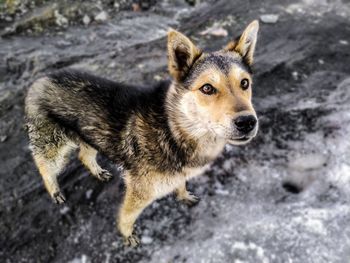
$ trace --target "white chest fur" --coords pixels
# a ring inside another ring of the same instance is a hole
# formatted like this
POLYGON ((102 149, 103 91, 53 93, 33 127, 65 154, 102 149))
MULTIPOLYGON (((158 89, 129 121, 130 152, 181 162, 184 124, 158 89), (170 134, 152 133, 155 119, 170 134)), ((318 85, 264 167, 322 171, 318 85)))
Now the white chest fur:
POLYGON ((154 180, 153 186, 155 188, 153 189, 156 196, 156 198, 160 198, 172 192, 179 187, 180 187, 187 182, 186 181, 203 173, 209 166, 209 164, 199 168, 187 168, 181 173, 169 175, 162 175, 160 174, 157 176, 158 180, 154 180))
MULTIPOLYGON (((181 173, 175 174, 161 174, 155 175, 155 179, 152 183, 154 192, 157 198, 162 197, 172 192, 176 189, 184 185, 186 181, 203 173, 211 164, 207 164, 201 167, 191 168, 185 168, 181 173)), ((198 151, 199 155, 205 158, 209 158, 209 160, 213 160, 221 153, 223 149, 225 144, 225 140, 212 139, 206 138, 201 141, 198 151)))

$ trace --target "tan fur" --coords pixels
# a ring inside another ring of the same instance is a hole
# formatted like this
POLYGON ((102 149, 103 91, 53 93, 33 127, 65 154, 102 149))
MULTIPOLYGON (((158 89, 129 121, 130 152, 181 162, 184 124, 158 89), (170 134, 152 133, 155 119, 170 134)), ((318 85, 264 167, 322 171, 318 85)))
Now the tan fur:
POLYGON ((120 161, 125 167, 125 177, 126 193, 117 217, 117 226, 127 244, 135 246, 139 242, 133 231, 135 221, 145 208, 155 200, 175 191, 177 199, 189 204, 196 203, 198 198, 186 190, 186 181, 202 173, 222 151, 226 143, 245 144, 255 136, 257 131, 256 114, 251 101, 252 95, 252 79, 249 68, 253 61, 258 26, 258 22, 254 20, 246 29, 238 41, 232 42, 223 50, 211 53, 204 53, 184 35, 174 30, 168 32, 168 65, 170 74, 173 78, 172 83, 165 88, 152 90, 148 99, 151 103, 147 104, 143 101, 140 106, 146 105, 146 111, 134 107, 130 101, 127 92, 121 92, 127 87, 116 84, 110 84, 113 89, 102 89, 106 98, 99 97, 99 101, 92 99, 100 94, 100 87, 109 83, 96 78, 89 83, 90 76, 69 72, 49 78, 40 79, 31 86, 26 99, 26 114, 28 131, 34 158, 47 190, 55 202, 64 202, 64 198, 58 186, 57 177, 64 167, 71 151, 79 146, 79 158, 92 175, 101 180, 108 180, 112 174, 101 168, 96 159, 97 149, 113 160, 120 161), (255 121, 251 130, 245 132, 243 138, 238 130, 237 117, 252 117, 255 121), (209 96, 200 90, 208 83, 217 91, 209 96), (107 96, 109 91, 117 89, 124 96, 107 96), (242 88, 242 79, 248 79, 251 85, 246 89, 242 88), (115 121, 123 119, 121 127, 115 125, 115 121), (131 109, 117 106, 131 104, 131 109), (52 111, 50 116, 47 111, 48 107, 52 111), (120 114, 124 110, 129 114, 120 114), (163 101, 158 105, 158 98, 163 101), (115 111, 108 107, 116 107, 115 111), (110 101, 111 97, 117 100, 110 101))
POLYGON ((137 218, 141 213, 151 202, 157 198, 153 190, 153 182, 150 182, 150 179, 156 178, 151 174, 147 175, 149 176, 137 177, 132 176, 127 171, 124 178, 126 187, 126 191, 122 205, 119 211, 117 223, 119 231, 125 238, 125 243, 132 246, 136 246, 139 242, 136 236, 133 235, 133 227, 135 222, 137 218))
MULTIPOLYGON (((62 171, 68 160, 68 155, 73 150, 73 146, 68 144, 57 149, 53 148, 48 151, 46 155, 41 154, 37 152, 34 156, 34 160, 43 179, 46 188, 52 198, 55 199, 55 194, 59 194, 59 186, 57 180, 58 174, 62 171)), ((62 200, 56 200, 59 202, 62 200)))
POLYGON ((179 32, 175 30, 170 30, 168 33, 168 45, 167 43, 168 51, 168 68, 169 72, 175 79, 180 80, 182 77, 183 72, 179 68, 176 62, 176 55, 181 53, 181 56, 188 55, 186 61, 184 61, 186 67, 190 67, 195 59, 201 55, 201 50, 196 47, 191 41, 191 40, 184 35, 179 32))
POLYGON ((96 160, 97 152, 95 149, 88 145, 84 143, 81 143, 80 146, 79 158, 84 165, 88 168, 92 175, 97 176, 104 170, 98 165, 98 164, 96 160))
MULTIPOLYGON (((246 78, 252 82, 251 76, 238 67, 233 66, 228 76, 227 76, 215 68, 209 68, 196 78, 196 80, 191 84, 190 89, 191 91, 183 96, 181 109, 186 116, 196 132, 196 137, 202 130, 205 136, 209 129, 214 135, 221 134, 223 138, 227 132, 231 127, 232 116, 251 114, 256 116, 256 114, 251 101, 252 94, 251 89, 243 90, 240 87, 240 83, 241 79, 246 78), (210 84, 218 90, 218 94, 210 96, 204 95, 198 90, 205 84, 210 84), (196 121, 200 118, 201 122, 196 121)), ((187 125, 185 122, 183 125, 187 125)))
POLYGON ((249 24, 242 34, 239 40, 237 41, 231 42, 226 46, 225 50, 238 52, 241 56, 245 58, 247 62, 251 65, 253 64, 253 57, 255 49, 257 37, 257 35, 259 28, 259 24, 257 20, 255 20, 249 24))
POLYGON ((186 184, 185 182, 175 189, 177 198, 177 200, 182 201, 196 201, 196 197, 192 194, 186 189, 186 184))
POLYGON ((60 190, 58 185, 57 178, 58 177, 56 177, 59 172, 61 167, 59 167, 53 162, 48 162, 47 160, 40 156, 37 155, 33 157, 35 161, 39 171, 42 177, 46 188, 51 197, 53 198, 53 194, 60 190))
POLYGON ((174 191, 176 191, 177 199, 190 205, 198 201, 198 198, 186 190, 186 181, 201 174, 208 166, 204 167, 199 169, 187 169, 182 173, 174 174, 170 175, 165 173, 152 173, 142 176, 132 176, 130 172, 126 172, 124 179, 126 187, 126 191, 123 203, 119 211, 117 222, 118 228, 120 232, 126 239, 127 244, 134 246, 139 242, 136 236, 132 235, 133 231, 133 226, 137 218, 146 207, 154 201, 174 191))
MULTIPOLYGON (((191 84, 189 92, 182 96, 180 107, 182 117, 170 118, 169 123, 176 137, 196 138, 199 143, 196 151, 201 152, 201 156, 213 159, 221 152, 227 140, 216 137, 219 133, 224 139, 226 131, 230 129, 232 116, 243 114, 256 114, 251 102, 252 93, 250 89, 244 91, 240 87, 240 83, 243 78, 247 78, 252 83, 251 75, 237 67, 232 68, 227 76, 217 69, 212 67, 203 72, 191 84), (215 87, 219 92, 217 96, 205 96, 199 90, 203 85, 208 83, 215 87), (190 125, 193 130, 189 129, 190 125)), ((134 222, 142 211, 146 207, 156 199, 170 193, 175 190, 178 200, 185 201, 194 201, 198 199, 186 190, 186 181, 202 172, 202 169, 187 169, 183 173, 174 175, 154 173, 139 177, 127 175, 125 179, 127 189, 124 201, 118 216, 118 227, 121 233, 128 238, 128 242, 133 245, 137 244, 137 239, 132 235, 134 222)), ((169 72, 177 80, 181 80, 181 73, 176 62, 175 49, 188 55, 185 65, 191 65, 196 58, 201 55, 201 51, 186 37, 180 33, 172 30, 168 35, 169 72)), ((225 51, 235 51, 248 56, 249 63, 252 63, 255 42, 251 44, 250 48, 246 45, 251 36, 250 31, 258 32, 254 21, 246 30, 239 41, 230 43, 225 51)), ((169 99, 177 95, 176 87, 172 86, 168 93, 169 99)), ((138 119, 135 129, 143 128, 143 120, 138 119)), ((174 114, 174 110, 170 108, 170 115, 174 114)), ((146 140, 142 146, 148 145, 146 140)))

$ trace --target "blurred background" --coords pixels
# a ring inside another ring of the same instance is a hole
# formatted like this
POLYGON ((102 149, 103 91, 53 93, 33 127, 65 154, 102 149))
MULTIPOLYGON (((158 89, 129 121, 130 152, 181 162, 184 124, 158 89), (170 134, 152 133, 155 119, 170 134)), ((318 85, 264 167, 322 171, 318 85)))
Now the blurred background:
POLYGON ((260 0, 148 0, 69 1, 65 0, 0 0, 0 257, 2 262, 156 262, 350 262, 350 22, 350 0, 302 0, 296 1, 260 0), (143 244, 135 249, 125 247, 115 229, 115 213, 123 195, 123 187, 119 169, 102 157, 100 162, 114 171, 114 179, 107 183, 99 182, 89 175, 73 155, 71 164, 58 179, 69 202, 62 206, 54 205, 45 190, 31 158, 23 125, 23 103, 27 88, 38 77, 53 70, 71 67, 83 69, 119 81, 131 83, 152 83, 168 77, 166 65, 166 33, 169 27, 178 29, 207 51, 219 49, 239 35, 246 25, 255 18, 261 21, 255 61, 254 103, 260 119, 260 131, 256 139, 247 146, 239 147, 227 146, 224 152, 204 175, 190 182, 189 188, 202 198, 197 207, 189 208, 179 203, 171 196, 159 200, 146 209, 138 221, 136 229, 143 244))

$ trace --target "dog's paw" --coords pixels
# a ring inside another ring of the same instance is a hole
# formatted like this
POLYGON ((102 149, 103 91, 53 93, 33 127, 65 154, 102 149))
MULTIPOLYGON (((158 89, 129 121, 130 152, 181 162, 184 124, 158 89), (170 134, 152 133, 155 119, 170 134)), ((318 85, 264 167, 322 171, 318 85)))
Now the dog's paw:
POLYGON ((61 204, 65 203, 66 200, 63 194, 60 191, 53 194, 53 199, 56 204, 61 204))
POLYGON ((182 202, 187 205, 187 206, 192 207, 198 204, 200 200, 200 198, 190 192, 188 192, 186 196, 179 199, 178 200, 182 202))
POLYGON ((135 235, 134 234, 132 235, 124 238, 124 245, 127 246, 133 247, 133 248, 138 246, 140 243, 140 242, 139 238, 135 235))
POLYGON ((97 175, 97 178, 102 181, 108 181, 112 178, 112 174, 108 171, 104 169, 97 175))

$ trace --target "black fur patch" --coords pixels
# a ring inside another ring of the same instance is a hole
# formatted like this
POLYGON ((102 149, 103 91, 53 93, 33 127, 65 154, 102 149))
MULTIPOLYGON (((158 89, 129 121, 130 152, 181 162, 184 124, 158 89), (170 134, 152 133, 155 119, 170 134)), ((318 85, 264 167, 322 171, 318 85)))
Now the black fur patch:
POLYGON ((196 166, 203 165, 191 157, 194 145, 185 141, 179 141, 174 138, 168 123, 168 115, 166 107, 166 97, 170 82, 165 81, 153 86, 134 86, 122 84, 75 70, 65 70, 48 75, 49 80, 38 101, 39 106, 42 112, 46 112, 47 117, 64 129, 70 131, 66 134, 73 139, 81 140, 93 147, 116 163, 120 163, 128 170, 135 170, 135 174, 140 174, 140 165, 143 163, 149 167, 160 172, 179 172, 186 166, 196 166))

